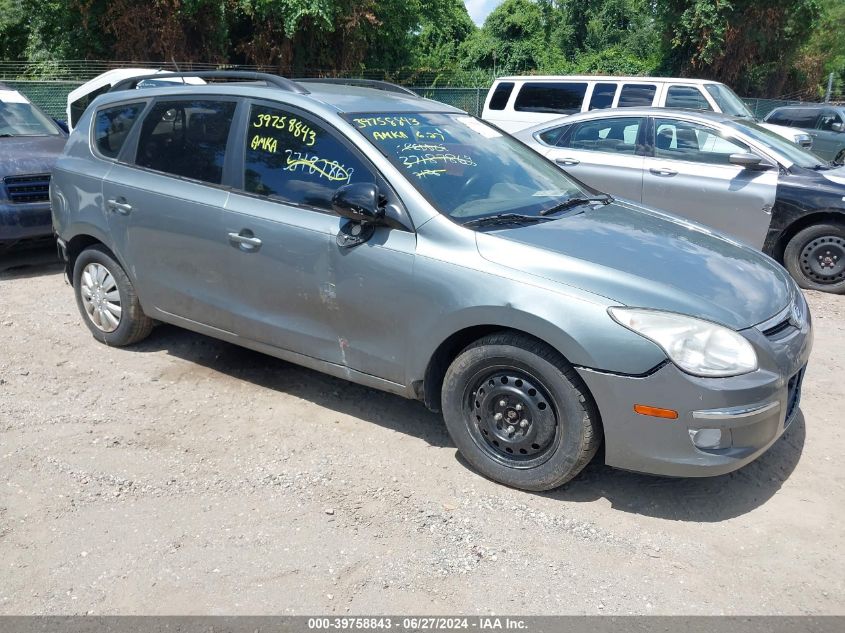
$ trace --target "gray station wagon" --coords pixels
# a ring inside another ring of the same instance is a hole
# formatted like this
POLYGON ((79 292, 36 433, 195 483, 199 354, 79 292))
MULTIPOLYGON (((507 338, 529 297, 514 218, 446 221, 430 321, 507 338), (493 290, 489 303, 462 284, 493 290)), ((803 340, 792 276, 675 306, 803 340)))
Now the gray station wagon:
POLYGON ((375 388, 423 401, 431 410, 441 410, 454 444, 474 467, 495 481, 530 490, 551 489, 576 476, 604 441, 606 463, 624 469, 676 476, 716 475, 736 469, 761 455, 796 418, 803 373, 811 348, 811 320, 803 295, 783 268, 768 257, 673 216, 619 202, 567 176, 551 162, 499 130, 463 112, 392 86, 294 82, 276 76, 245 73, 200 73, 208 85, 133 89, 141 77, 117 85, 90 105, 71 136, 50 183, 54 223, 83 320, 97 340, 119 347, 148 337, 156 322, 167 322, 375 388))

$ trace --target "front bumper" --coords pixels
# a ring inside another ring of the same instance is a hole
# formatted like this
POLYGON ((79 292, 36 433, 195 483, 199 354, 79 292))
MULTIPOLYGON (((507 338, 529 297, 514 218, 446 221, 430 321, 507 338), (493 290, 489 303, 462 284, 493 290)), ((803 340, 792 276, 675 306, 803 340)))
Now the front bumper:
POLYGON ((768 336, 755 327, 743 332, 757 350, 761 368, 752 373, 728 378, 701 378, 686 374, 669 362, 648 376, 636 377, 613 374, 582 368, 578 371, 596 400, 604 424, 606 464, 624 469, 660 475, 689 477, 721 475, 740 468, 763 454, 782 434, 796 418, 804 370, 812 347, 811 323, 808 310, 805 322, 768 336), (678 419, 666 419, 636 414, 633 409, 636 403, 678 411, 678 419))
POLYGON ((0 202, 0 242, 12 242, 20 240, 42 237, 49 237, 52 233, 52 222, 51 211, 49 202, 43 202, 12 204, 0 202))

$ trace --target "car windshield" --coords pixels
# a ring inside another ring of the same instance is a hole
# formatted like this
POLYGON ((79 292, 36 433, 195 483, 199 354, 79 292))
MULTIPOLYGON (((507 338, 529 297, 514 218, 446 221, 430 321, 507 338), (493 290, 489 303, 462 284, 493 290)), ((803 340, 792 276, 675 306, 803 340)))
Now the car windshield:
POLYGON ((476 118, 464 114, 426 113, 358 113, 347 116, 351 123, 408 177, 417 189, 442 213, 461 223, 474 219, 506 213, 540 217, 541 213, 566 201, 592 195, 548 161, 518 141, 476 118))
POLYGON ((0 96, 0 137, 58 135, 62 133, 53 121, 52 121, 36 108, 18 95, 7 99, 0 96))
POLYGON ((729 88, 722 84, 707 84, 704 86, 716 102, 722 112, 731 116, 735 116, 743 118, 753 119, 754 117, 747 105, 729 88))
POLYGON ((828 166, 825 160, 772 131, 756 123, 745 120, 727 122, 728 125, 742 132, 754 140, 775 151, 800 167, 808 169, 815 169, 828 166))

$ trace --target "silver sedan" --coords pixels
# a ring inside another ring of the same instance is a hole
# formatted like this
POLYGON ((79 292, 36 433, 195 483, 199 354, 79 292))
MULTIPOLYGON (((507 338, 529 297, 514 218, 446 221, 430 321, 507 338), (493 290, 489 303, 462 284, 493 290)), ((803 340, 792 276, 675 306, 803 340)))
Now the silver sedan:
POLYGON ((845 168, 836 168, 814 154, 754 123, 717 114, 652 108, 595 111, 558 119, 515 133, 518 138, 591 187, 637 203, 662 209, 708 226, 757 248, 781 262, 802 287, 835 293, 845 293, 845 168))

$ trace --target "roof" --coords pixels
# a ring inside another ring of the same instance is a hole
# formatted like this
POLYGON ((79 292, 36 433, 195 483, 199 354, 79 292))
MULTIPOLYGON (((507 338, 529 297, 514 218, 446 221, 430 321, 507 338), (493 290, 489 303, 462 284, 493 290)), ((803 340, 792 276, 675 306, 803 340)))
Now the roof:
POLYGON ((400 112, 444 112, 465 113, 459 109, 440 102, 413 95, 370 88, 337 84, 310 82, 306 84, 308 94, 299 94, 272 86, 250 83, 229 82, 187 86, 181 85, 153 87, 111 92, 99 97, 100 103, 109 103, 134 98, 145 98, 164 95, 181 96, 207 94, 259 98, 298 105, 307 109, 322 109, 337 113, 400 112))
MULTIPOLYGON (((124 68, 109 70, 86 82, 72 91, 68 95, 68 102, 73 102, 82 97, 101 88, 114 84, 124 79, 140 76, 144 76, 170 72, 157 69, 143 68, 137 67, 135 68, 124 68)), ((179 83, 206 83, 200 80, 191 80, 188 78, 183 81, 179 79, 179 83)), ((163 76, 160 81, 167 81, 167 77, 163 76)))
POLYGON ((521 76, 510 76, 497 78, 497 81, 594 81, 614 81, 664 83, 679 83, 699 85, 721 83, 713 80, 675 77, 655 77, 633 76, 577 75, 523 75, 521 76))

